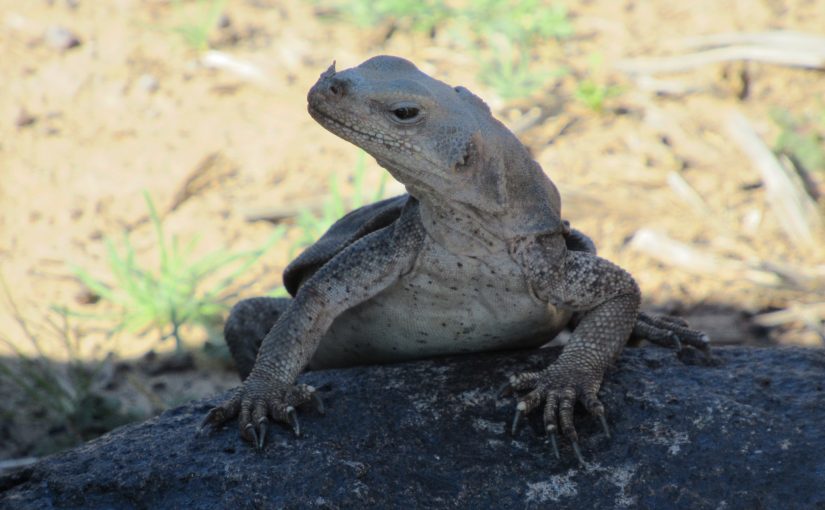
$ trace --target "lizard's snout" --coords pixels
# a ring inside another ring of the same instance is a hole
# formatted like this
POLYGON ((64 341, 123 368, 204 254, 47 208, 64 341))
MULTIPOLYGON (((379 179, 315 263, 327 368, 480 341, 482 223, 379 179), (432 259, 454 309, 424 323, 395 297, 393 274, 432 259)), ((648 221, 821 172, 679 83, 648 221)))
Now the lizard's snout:
POLYGON ((352 86, 351 80, 333 72, 328 71, 322 75, 317 83, 311 89, 309 95, 310 101, 314 100, 340 100, 350 93, 352 86))

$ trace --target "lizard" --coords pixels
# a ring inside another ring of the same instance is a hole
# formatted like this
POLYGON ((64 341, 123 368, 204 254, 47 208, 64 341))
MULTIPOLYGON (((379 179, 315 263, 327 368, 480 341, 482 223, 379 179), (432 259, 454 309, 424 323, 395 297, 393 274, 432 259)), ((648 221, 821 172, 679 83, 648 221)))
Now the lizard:
POLYGON ((570 443, 578 461, 584 464, 573 419, 574 404, 581 402, 609 435, 604 406, 597 396, 606 371, 632 337, 679 349, 687 346, 709 352, 709 337, 678 318, 640 312, 641 291, 631 274, 597 254, 592 240, 562 220, 560 193, 518 138, 493 116, 486 103, 463 86, 453 87, 426 74, 409 61, 395 56, 376 56, 353 68, 338 72, 333 62, 307 93, 309 115, 323 128, 363 149, 406 188, 406 194, 359 208, 337 221, 318 241, 287 266, 282 279, 292 298, 255 297, 238 302, 225 322, 225 338, 243 382, 229 398, 209 411, 200 428, 217 427, 237 417, 242 438, 263 449, 269 422, 290 424, 296 436, 301 434, 296 407, 313 402, 323 414, 323 403, 312 386, 295 383, 301 371, 375 363, 387 363, 469 352, 538 347, 552 340, 562 329, 572 326, 572 333, 560 356, 544 370, 512 374, 498 395, 519 395, 511 428, 514 433, 524 416, 540 408, 556 458, 560 458, 556 437, 560 432, 570 443))

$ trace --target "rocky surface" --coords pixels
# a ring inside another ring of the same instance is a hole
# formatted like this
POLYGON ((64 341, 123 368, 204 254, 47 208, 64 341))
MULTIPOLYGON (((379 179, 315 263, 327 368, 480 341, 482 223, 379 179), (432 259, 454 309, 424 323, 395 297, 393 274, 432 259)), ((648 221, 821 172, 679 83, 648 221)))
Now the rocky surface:
POLYGON ((258 453, 241 441, 234 425, 209 434, 196 434, 196 426, 216 399, 189 403, 144 423, 124 427, 78 448, 44 459, 40 463, 0 478, 0 508, 336 508, 381 507, 544 508, 824 508, 825 496, 825 350, 724 348, 717 350, 718 366, 701 366, 698 356, 681 356, 659 348, 627 349, 602 389, 614 437, 607 439, 594 418, 578 412, 576 421, 588 466, 579 467, 568 444, 562 441, 560 462, 540 435, 537 417, 513 437, 505 431, 514 411, 513 401, 495 400, 495 390, 510 372, 527 367, 541 367, 558 353, 554 350, 470 356, 404 364, 307 373, 303 380, 322 388, 328 412, 323 418, 310 409, 301 414, 304 437, 296 440, 285 427, 272 426, 266 450, 258 453))

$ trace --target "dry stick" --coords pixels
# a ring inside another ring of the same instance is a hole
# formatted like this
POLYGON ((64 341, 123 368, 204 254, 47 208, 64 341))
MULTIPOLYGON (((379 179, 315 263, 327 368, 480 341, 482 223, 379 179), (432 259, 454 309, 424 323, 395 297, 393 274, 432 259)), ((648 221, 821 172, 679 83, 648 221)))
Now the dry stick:
POLYGON ((812 267, 789 266, 761 260, 757 263, 750 263, 724 256, 675 240, 663 233, 647 228, 641 228, 635 232, 629 245, 632 249, 644 254, 666 265, 678 267, 685 271, 700 275, 731 280, 739 280, 744 279, 761 286, 787 288, 822 295, 825 288, 825 268, 820 266, 812 267))
POLYGON ((245 81, 268 87, 272 85, 272 81, 262 69, 250 62, 245 61, 226 53, 218 51, 208 51, 202 56, 200 61, 205 67, 217 69, 231 73, 245 81))
POLYGON ((742 45, 751 45, 767 47, 783 47, 787 49, 794 48, 809 51, 825 53, 825 37, 793 31, 769 31, 767 32, 738 32, 689 37, 683 39, 677 43, 678 47, 690 49, 699 49, 725 46, 742 45))
POLYGON ((817 235, 822 227, 822 221, 818 213, 817 206, 801 184, 777 159, 759 137, 746 117, 738 112, 733 112, 728 120, 727 128, 730 135, 759 171, 765 186, 767 199, 779 224, 796 245, 804 247, 812 252, 817 251, 817 235))
POLYGON ((786 309, 757 315, 753 317, 753 321, 757 324, 767 327, 778 326, 790 322, 803 322, 807 324, 812 324, 822 320, 825 316, 825 303, 811 303, 813 304, 792 305, 786 309))
MULTIPOLYGON (((174 212, 189 199, 205 191, 211 186, 219 185, 221 180, 235 174, 237 170, 233 163, 220 152, 212 152, 203 157, 190 173, 180 187, 167 207, 158 213, 161 219, 174 212)), ((124 226, 126 231, 130 232, 149 222, 150 218, 149 214, 145 214, 124 226)))
MULTIPOLYGON (((759 254, 749 244, 739 241, 736 236, 731 234, 737 232, 739 228, 737 220, 729 216, 728 211, 713 211, 701 196, 684 178, 681 174, 672 170, 668 175, 666 180, 670 188, 680 199, 691 207, 696 215, 704 220, 707 229, 713 231, 713 243, 714 247, 724 246, 730 248, 743 258, 750 259, 760 259, 759 254)), ((765 266, 765 269, 797 283, 802 280, 795 278, 789 278, 785 272, 765 266)))
POLYGON ((710 215, 710 208, 699 194, 684 178, 679 172, 672 171, 667 174, 666 182, 672 190, 699 215, 706 216, 710 215))
POLYGON ((677 80, 668 80, 660 79, 647 75, 640 75, 635 80, 636 86, 642 90, 647 92, 654 93, 658 95, 683 95, 695 93, 702 91, 704 87, 698 85, 692 84, 677 80))
POLYGON ((171 214, 185 202, 191 198, 201 193, 212 186, 218 186, 224 178, 234 175, 237 171, 236 166, 220 152, 213 152, 205 156, 200 161, 187 177, 176 193, 172 201, 165 211, 164 216, 171 214))
POLYGON ((631 74, 649 74, 685 71, 715 63, 746 60, 813 69, 825 69, 825 50, 813 49, 786 48, 742 45, 725 47, 679 56, 622 60, 615 65, 618 70, 631 74))
POLYGON ((714 276, 727 275, 729 279, 746 279, 758 285, 773 287, 781 286, 784 282, 780 275, 751 267, 747 264, 738 260, 720 256, 673 239, 664 234, 646 228, 642 228, 635 232, 630 243, 630 247, 670 266, 676 266, 693 273, 714 276))

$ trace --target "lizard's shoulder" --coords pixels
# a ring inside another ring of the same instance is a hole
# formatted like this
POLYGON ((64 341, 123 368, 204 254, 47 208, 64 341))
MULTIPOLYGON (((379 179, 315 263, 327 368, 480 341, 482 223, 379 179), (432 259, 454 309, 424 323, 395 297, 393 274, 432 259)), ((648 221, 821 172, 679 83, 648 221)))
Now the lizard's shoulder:
POLYGON ((350 212, 334 223, 324 234, 320 239, 310 246, 288 265, 283 274, 283 283, 289 293, 294 296, 302 283, 345 248, 358 240, 371 233, 387 226, 398 220, 404 207, 411 198, 409 194, 405 194, 361 207, 350 212))

